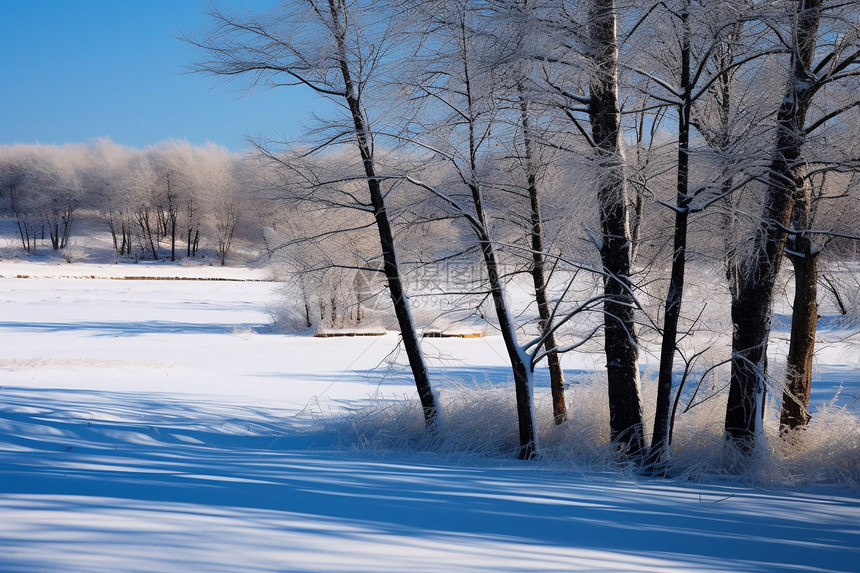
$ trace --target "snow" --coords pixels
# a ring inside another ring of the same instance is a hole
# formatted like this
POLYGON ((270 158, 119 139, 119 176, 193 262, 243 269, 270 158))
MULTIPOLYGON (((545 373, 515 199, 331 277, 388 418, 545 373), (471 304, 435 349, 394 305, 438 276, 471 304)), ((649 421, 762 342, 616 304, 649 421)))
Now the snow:
MULTIPOLYGON (((860 489, 843 485, 757 486, 727 475, 706 480, 646 478, 634 474, 545 461, 519 462, 507 456, 448 455, 407 447, 385 449, 366 444, 350 428, 376 419, 360 417, 364 407, 386 416, 416 394, 402 356, 396 354, 397 336, 315 338, 278 333, 270 325, 282 291, 263 271, 211 267, 57 264, 0 261, 0 372, 0 572, 212 572, 339 571, 514 572, 537 571, 787 571, 860 572, 860 489), (211 280, 113 280, 93 277, 205 277, 211 280)), ((425 339, 424 345, 443 396, 507 381, 504 345, 497 335, 476 339, 425 339)), ((856 343, 840 339, 825 347, 819 359, 828 361, 826 389, 815 398, 825 403, 842 384, 855 394, 860 368, 856 343)), ((597 369, 599 356, 571 355, 564 364, 570 374, 597 369)), ((549 387, 538 371, 536 390, 538 408, 549 387)), ((483 413, 475 402, 464 413, 478 418, 483 413)), ((585 414, 576 402, 573 416, 585 414)))

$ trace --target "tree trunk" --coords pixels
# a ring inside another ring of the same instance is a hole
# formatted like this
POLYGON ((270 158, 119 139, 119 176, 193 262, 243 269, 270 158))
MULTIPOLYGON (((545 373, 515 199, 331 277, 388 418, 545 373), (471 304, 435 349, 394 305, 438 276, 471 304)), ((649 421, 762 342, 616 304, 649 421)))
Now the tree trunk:
MULTIPOLYGON (((787 255, 793 266, 795 287, 789 348, 786 369, 786 387, 783 393, 780 417, 780 433, 807 425, 810 418, 809 409, 809 399, 811 391, 812 369, 818 313, 817 300, 817 287, 818 277, 817 266, 820 247, 806 234, 794 234, 787 239, 787 255)), ((793 229, 797 231, 812 228, 812 189, 808 181, 803 181, 796 194, 791 219, 793 229)))
POLYGON ((132 223, 130 217, 128 217, 123 219, 123 229, 124 237, 123 241, 125 245, 125 252, 124 254, 128 255, 132 254, 133 239, 132 234, 132 223))
POLYGON ((814 89, 814 79, 810 71, 817 37, 821 0, 800 0, 794 28, 790 75, 788 79, 786 93, 777 115, 777 130, 774 156, 770 167, 760 226, 756 234, 753 254, 741 263, 738 276, 737 295, 732 304, 733 333, 730 389, 726 410, 725 429, 730 442, 747 454, 753 450, 763 411, 766 351, 771 327, 771 312, 774 286, 781 262, 796 193, 803 183, 803 160, 801 155, 804 138, 804 123, 814 89))
POLYGON ((22 218, 19 216, 17 219, 17 223, 22 242, 22 246, 27 254, 31 252, 30 235, 29 228, 25 220, 22 223, 22 218))
POLYGON ((332 34, 336 43, 338 59, 345 89, 344 95, 353 120, 355 140, 362 159, 367 180, 373 214, 378 232, 383 259, 383 266, 405 350, 409 361, 422 407, 426 427, 432 429, 436 426, 438 408, 433 394, 423 353, 403 286, 396 254, 394 238, 387 212, 385 201, 377 175, 371 136, 360 100, 360 90, 353 80, 349 68, 345 36, 346 6, 342 0, 328 0, 332 19, 332 34))
POLYGON ((68 245, 73 219, 74 210, 72 206, 68 204, 61 218, 63 225, 62 238, 60 244, 60 248, 65 249, 68 245))
POLYGON ((488 274, 491 292, 500 328, 511 365, 514 379, 519 435, 519 444, 518 459, 526 460, 535 459, 539 453, 534 422, 534 414, 532 390, 533 386, 533 374, 531 365, 522 351, 516 338, 515 328, 506 303, 494 248, 486 232, 486 222, 483 215, 483 210, 480 200, 476 206, 478 218, 484 225, 479 240, 488 274))
POLYGON ((665 302, 654 428, 647 464, 653 471, 660 462, 670 442, 671 397, 673 386, 673 368, 677 345, 678 325, 684 290, 687 239, 690 197, 689 192, 689 152, 690 118, 692 107, 690 79, 690 63, 691 43, 688 6, 686 3, 681 14, 682 36, 681 69, 680 85, 683 98, 678 108, 678 143, 676 205, 673 242, 673 255, 669 287, 665 302))
MULTIPOLYGON (((520 95, 521 118, 524 135, 524 147, 531 212, 531 227, 530 232, 533 264, 531 273, 535 290, 535 296, 539 314, 541 334, 551 327, 549 323, 550 318, 545 271, 545 251, 542 220, 531 136, 527 101, 520 95)), ((548 353, 547 359, 550 377, 553 417, 556 424, 562 424, 568 418, 564 390, 564 378, 559 354, 552 352, 557 346, 554 334, 552 333, 546 338, 545 347, 548 353)))
POLYGON ((507 305, 496 252, 490 236, 490 227, 485 210, 483 192, 479 182, 477 165, 480 143, 475 131, 476 117, 467 49, 467 34, 465 17, 461 17, 459 24, 463 86, 467 109, 461 114, 468 128, 468 149, 469 169, 467 182, 471 195, 475 216, 471 223, 482 252, 490 286, 490 291, 500 329, 510 361, 514 380, 519 437, 518 459, 527 460, 536 458, 538 454, 538 446, 534 420, 533 395, 533 363, 519 345, 516 335, 514 322, 507 305))
POLYGON ((810 239, 801 235, 793 241, 792 252, 788 257, 794 268, 795 293, 792 315, 790 343, 786 366, 787 386, 783 394, 779 428, 783 431, 805 426, 811 417, 808 409, 811 389, 812 367, 818 313, 817 302, 817 261, 819 253, 810 239))
POLYGON ((120 247, 114 223, 113 222, 112 214, 108 216, 108 222, 112 238, 114 249, 115 251, 120 252, 120 247))
POLYGON ((157 248, 153 236, 152 227, 148 210, 137 214, 138 223, 145 238, 149 244, 152 252, 154 260, 158 260, 157 248))
POLYGON ((603 268, 607 274, 604 278, 604 323, 611 433, 612 440, 625 446, 628 453, 634 456, 640 455, 644 446, 638 363, 638 343, 634 319, 635 301, 630 280, 632 247, 629 225, 627 193, 620 144, 620 114, 618 104, 618 91, 616 29, 616 12, 614 0, 593 0, 589 23, 592 48, 593 75, 591 80, 589 113, 593 139, 602 171, 598 191, 602 236, 600 251, 603 268))
POLYGON ((156 243, 152 235, 151 226, 150 228, 148 217, 147 220, 147 231, 149 239, 150 246, 152 251, 154 260, 158 260, 158 257, 156 243))
MULTIPOLYGON (((557 348, 557 343, 553 332, 547 336, 545 343, 545 349, 550 352, 547 356, 547 360, 550 377, 550 381, 553 415, 554 422, 558 425, 564 423, 567 419, 567 408, 565 396, 565 384, 563 372, 561 365, 560 354, 551 351, 557 348)), ((534 263, 531 274, 535 288, 536 298, 540 319, 540 327, 542 333, 551 326, 549 322, 550 313, 546 290, 544 271, 544 256, 536 254, 542 252, 533 243, 534 263)))
POLYGON ((539 452, 534 421, 533 392, 533 369, 530 361, 519 345, 516 336, 515 327, 506 302, 495 251, 488 232, 488 225, 484 209, 482 192, 474 182, 469 185, 472 195, 473 203, 478 224, 474 229, 477 235, 487 271, 491 295, 493 300, 499 326, 511 364, 514 381, 519 435, 519 444, 518 459, 527 460, 536 458, 539 452))

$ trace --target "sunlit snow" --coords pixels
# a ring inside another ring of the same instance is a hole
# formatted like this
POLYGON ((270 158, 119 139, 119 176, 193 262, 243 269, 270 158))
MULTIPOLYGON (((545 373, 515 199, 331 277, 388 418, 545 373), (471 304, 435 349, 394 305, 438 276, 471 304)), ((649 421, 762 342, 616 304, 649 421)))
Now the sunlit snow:
MULTIPOLYGON (((280 297, 275 282, 127 281, 59 276, 108 276, 119 269, 80 265, 31 265, 0 262, 0 373, 0 572, 141 572, 410 571, 445 572, 607 571, 860 571, 860 501, 856 484, 757 487, 729 474, 706 480, 643 478, 631 472, 594 471, 572 464, 518 462, 507 456, 456 455, 363 445, 342 417, 367 405, 382 416, 416 394, 404 367, 390 361, 397 336, 318 339, 275 332, 269 313, 280 297)), ((502 340, 493 338, 433 340, 434 377, 451 394, 489 383, 508 393, 502 340)), ((831 345, 824 350, 832 360, 830 398, 838 384, 858 384, 857 347, 831 345)), ((204 267, 180 272, 224 275, 235 279, 263 279, 258 272, 204 267)), ((570 370, 595 369, 598 358, 566 357, 570 370)), ((538 382, 538 408, 549 388, 538 382)))

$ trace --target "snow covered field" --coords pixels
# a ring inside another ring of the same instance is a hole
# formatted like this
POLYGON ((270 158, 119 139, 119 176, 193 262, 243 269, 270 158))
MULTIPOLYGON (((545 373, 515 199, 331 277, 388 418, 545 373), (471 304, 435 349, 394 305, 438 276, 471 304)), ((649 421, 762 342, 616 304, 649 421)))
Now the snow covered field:
MULTIPOLYGON (((390 358, 396 336, 321 339, 279 334, 271 329, 270 308, 279 302, 278 287, 264 273, 214 267, 155 269, 134 265, 42 265, 0 262, 0 521, 0 572, 148 572, 403 571, 452 572, 599 571, 843 571, 860 571, 860 489, 855 485, 754 486, 728 476, 706 480, 644 478, 631 473, 593 472, 568 464, 516 462, 505 456, 445 455, 366 446, 345 415, 367 404, 381 413, 415 392, 403 368, 390 358), (255 281, 115 280, 70 277, 119 276, 124 274, 246 279, 255 281)), ((506 379, 503 345, 499 339, 435 339, 428 353, 445 357, 434 370, 445 391, 506 379)), ((857 394, 859 347, 830 345, 829 386, 813 399, 825 403, 839 384, 848 381, 847 394, 857 394)), ((593 370, 599 357, 566 357, 570 371, 593 370)))

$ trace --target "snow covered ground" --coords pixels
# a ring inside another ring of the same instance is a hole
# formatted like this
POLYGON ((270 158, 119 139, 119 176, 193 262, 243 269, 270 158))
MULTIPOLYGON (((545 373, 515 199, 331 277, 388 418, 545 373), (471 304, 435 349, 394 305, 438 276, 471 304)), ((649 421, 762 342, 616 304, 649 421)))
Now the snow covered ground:
MULTIPOLYGON (((750 486, 746 478, 660 479, 569 464, 517 462, 506 456, 433 454, 406 447, 386 449, 362 443, 364 432, 354 429, 415 396, 407 374, 392 355, 397 336, 317 339, 279 334, 271 328, 270 308, 279 301, 278 285, 265 281, 265 273, 214 267, 185 268, 132 265, 50 265, 0 262, 0 533, 0 572, 148 572, 403 571, 452 572, 599 571, 842 571, 860 571, 860 489, 855 485, 750 486), (116 280, 69 277, 177 275, 254 281, 116 280), (361 406, 374 409, 376 417, 362 418, 361 406)), ((487 339, 434 339, 427 353, 436 357, 434 375, 451 394, 489 382, 503 384, 507 377, 501 340, 487 339)), ((857 394, 859 347, 846 343, 827 347, 829 386, 815 397, 825 403, 841 383, 845 394, 857 394)), ((565 364, 571 373, 594 370, 600 357, 570 356, 565 364)), ((541 382, 538 400, 548 391, 541 382)))

